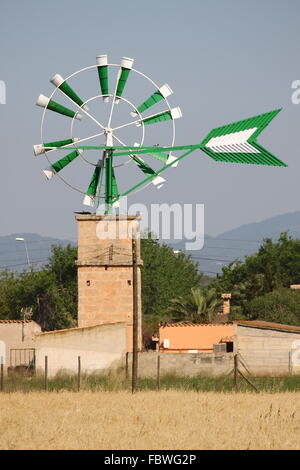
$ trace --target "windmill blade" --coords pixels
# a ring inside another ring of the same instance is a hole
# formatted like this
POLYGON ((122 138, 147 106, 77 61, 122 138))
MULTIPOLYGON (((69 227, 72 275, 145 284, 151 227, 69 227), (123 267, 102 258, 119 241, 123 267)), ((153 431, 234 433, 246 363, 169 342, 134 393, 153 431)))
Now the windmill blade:
MULTIPOLYGON (((161 151, 153 152, 149 151, 151 152, 145 152, 146 154, 151 156, 159 160, 165 162, 163 163, 167 163, 167 162, 169 158, 169 154, 166 153, 161 151)), ((136 142, 134 143, 134 147, 140 147, 140 144, 136 142)))
POLYGON ((115 175, 114 169, 112 167, 112 194, 113 200, 116 202, 113 202, 113 207, 119 207, 119 202, 118 197, 119 199, 119 194, 118 187, 115 175))
POLYGON ((68 165, 83 152, 83 151, 79 149, 70 153, 53 164, 44 170, 43 171, 43 172, 49 181, 53 176, 64 168, 68 165))
POLYGON ((79 138, 72 138, 74 139, 69 139, 51 142, 50 142, 39 144, 34 145, 33 148, 35 156, 37 156, 45 153, 52 150, 51 147, 59 148, 62 147, 69 145, 78 141, 79 141, 79 138))
POLYGON ((174 120, 182 117, 182 113, 180 107, 176 107, 166 111, 147 117, 136 123, 137 126, 140 126, 142 122, 146 125, 152 124, 169 120, 174 120))
POLYGON ((139 114, 137 113, 142 114, 143 112, 162 100, 174 93, 173 92, 169 85, 165 83, 145 101, 140 105, 137 109, 138 112, 132 112, 130 113, 132 117, 135 117, 139 114))
POLYGON ((127 81, 128 77, 133 65, 134 59, 133 59, 125 57, 122 58, 121 67, 121 71, 120 69, 116 92, 115 103, 117 103, 121 100, 119 98, 121 97, 127 81))
MULTIPOLYGON (((142 158, 137 156, 138 155, 129 155, 132 159, 143 172, 145 174, 148 176, 151 175, 157 175, 157 174, 150 166, 146 164, 142 158)), ((153 184, 159 189, 162 187, 166 180, 160 176, 156 176, 152 181, 153 184)), ((167 159, 168 158, 167 154, 165 154, 162 152, 153 152, 152 154, 147 152, 147 154, 155 157, 156 153, 165 155, 167 159)), ((135 142, 133 147, 140 147, 139 143, 135 142)))
POLYGON ((88 107, 85 105, 83 101, 75 92, 60 74, 55 74, 50 80, 51 83, 59 89, 66 95, 74 102, 83 109, 87 111, 88 111, 88 107))
POLYGON ((169 156, 167 153, 163 152, 158 152, 154 153, 151 152, 147 153, 147 154, 159 160, 164 162, 165 164, 168 160, 169 156))
POLYGON ((99 181, 103 163, 102 162, 100 159, 93 173, 90 184, 87 191, 82 204, 92 207, 94 206, 94 202, 97 191, 99 181))
POLYGON ((179 162, 175 156, 170 153, 168 159, 166 163, 168 165, 173 162, 175 161, 175 163, 170 166, 174 168, 176 168, 177 167, 179 162))
POLYGON ((100 83, 101 91, 103 96, 103 100, 105 103, 109 102, 109 96, 108 71, 108 56, 106 55, 98 55, 96 58, 98 74, 100 83))
MULTIPOLYGON (((177 160, 177 157, 174 156, 170 153, 168 154, 164 152, 147 152, 147 154, 159 160, 164 162, 167 165, 176 160, 177 160)), ((171 166, 176 168, 179 162, 177 161, 172 165, 171 166)))
POLYGON ((256 140, 259 135, 282 109, 278 109, 273 111, 217 128, 212 130, 200 145, 201 150, 217 161, 252 164, 278 166, 288 166, 257 143, 256 140))
POLYGON ((153 179, 150 181, 159 189, 162 187, 166 180, 160 176, 147 164, 146 164, 142 158, 137 156, 138 155, 131 155, 131 158, 145 175, 149 176, 153 175, 153 179))
POLYGON ((62 105, 52 100, 44 95, 40 94, 36 103, 36 105, 50 110, 66 116, 80 120, 82 120, 82 115, 69 109, 62 105))

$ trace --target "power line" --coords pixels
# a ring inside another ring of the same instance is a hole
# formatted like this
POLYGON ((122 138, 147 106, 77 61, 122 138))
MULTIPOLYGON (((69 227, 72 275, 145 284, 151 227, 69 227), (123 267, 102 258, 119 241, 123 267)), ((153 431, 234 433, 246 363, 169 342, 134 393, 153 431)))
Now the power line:
MULTIPOLYGON (((0 256, 1 254, 12 253, 18 253, 22 251, 24 251, 19 249, 18 250, 14 249, 16 250, 3 250, 2 252, 1 248, 1 244, 0 246, 0 256)), ((32 248, 30 249, 30 253, 34 252, 35 251, 47 251, 45 250, 49 251, 49 249, 45 247, 46 248, 32 248)))
MULTIPOLYGON (((0 269, 8 269, 12 267, 16 267, 21 266, 28 265, 27 261, 26 263, 22 263, 11 265, 4 266, 0 266, 0 269)), ((49 261, 49 259, 42 259, 38 260, 31 262, 31 264, 37 264, 37 263, 49 261)))
POLYGON ((192 256, 193 259, 204 260, 214 261, 231 262, 235 261, 237 259, 226 259, 216 258, 212 258, 196 256, 194 257, 192 256))
POLYGON ((202 273, 207 274, 214 274, 215 275, 220 274, 220 273, 208 271, 201 271, 202 273))
POLYGON ((211 246, 204 245, 203 249, 213 249, 236 250, 248 251, 249 249, 250 248, 233 247, 211 246))
MULTIPOLYGON (((67 245, 70 245, 75 244, 73 245, 77 244, 71 240, 62 240, 58 238, 46 238, 42 240, 26 240, 28 244, 35 243, 51 243, 55 245, 63 243, 67 245)), ((6 245, 10 245, 15 244, 15 237, 14 239, 5 241, 6 242, 1 241, 1 237, 2 238, 0 235, 0 246, 6 245)))

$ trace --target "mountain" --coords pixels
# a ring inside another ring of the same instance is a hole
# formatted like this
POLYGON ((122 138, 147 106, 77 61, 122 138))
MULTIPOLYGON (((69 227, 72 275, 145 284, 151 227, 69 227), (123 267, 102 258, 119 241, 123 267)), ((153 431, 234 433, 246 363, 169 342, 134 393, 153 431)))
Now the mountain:
POLYGON ((25 233, 18 233, 5 236, 0 236, 0 270, 10 269, 19 272, 27 269, 28 265, 26 246, 28 251, 29 263, 37 268, 47 263, 48 259, 51 254, 51 247, 58 244, 64 246, 65 246, 69 243, 74 245, 74 242, 63 240, 56 238, 44 237, 37 234, 25 233), (22 238, 26 241, 17 241, 16 238, 22 238))
POLYGON ((247 239, 262 239, 267 237, 271 238, 276 237, 282 232, 287 231, 295 238, 300 238, 300 211, 288 213, 270 218, 264 220, 260 222, 246 224, 232 230, 223 233, 216 237, 219 239, 229 238, 246 240, 247 239))
POLYGON ((203 249, 196 251, 185 251, 184 241, 177 242, 173 240, 172 245, 175 250, 182 250, 191 255, 193 259, 199 263, 201 271, 208 275, 212 276, 222 271, 222 267, 237 259, 243 260, 245 256, 249 255, 257 251, 261 244, 264 238, 270 238, 276 241, 282 232, 287 232, 295 238, 300 238, 300 211, 288 213, 263 220, 264 221, 246 224, 239 227, 223 233, 215 237, 206 236, 203 249))

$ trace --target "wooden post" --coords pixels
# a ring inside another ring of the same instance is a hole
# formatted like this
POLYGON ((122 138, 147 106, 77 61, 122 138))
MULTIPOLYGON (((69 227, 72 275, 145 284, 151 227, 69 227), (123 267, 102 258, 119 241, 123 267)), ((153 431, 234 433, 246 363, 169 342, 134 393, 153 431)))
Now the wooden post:
POLYGON ((33 373, 35 377, 36 374, 36 357, 35 348, 33 351, 33 371, 34 371, 33 373))
POLYGON ((126 352, 125 361, 125 376, 126 380, 128 379, 129 365, 129 354, 130 353, 126 352))
POLYGON ((48 389, 48 356, 45 356, 45 390, 47 393, 48 389))
POLYGON ((78 356, 78 373, 77 388, 78 392, 80 392, 81 386, 81 358, 82 357, 78 356))
POLYGON ((1 357, 1 369, 0 386, 0 390, 3 391, 4 389, 4 363, 2 355, 1 357))
POLYGON ((136 236, 133 231, 132 238, 132 248, 133 270, 133 339, 132 370, 132 393, 135 393, 137 391, 138 371, 138 278, 137 255, 137 247, 136 236))
POLYGON ((255 385, 249 380, 247 378, 244 374, 243 376, 243 374, 238 368, 238 372, 245 381, 258 393, 259 393, 259 391, 255 385))
POLYGON ((236 393, 238 390, 238 383, 237 379, 238 371, 238 356, 236 353, 234 356, 234 388, 236 393))
POLYGON ((157 391, 161 390, 160 389, 160 355, 158 352, 157 359, 157 391))

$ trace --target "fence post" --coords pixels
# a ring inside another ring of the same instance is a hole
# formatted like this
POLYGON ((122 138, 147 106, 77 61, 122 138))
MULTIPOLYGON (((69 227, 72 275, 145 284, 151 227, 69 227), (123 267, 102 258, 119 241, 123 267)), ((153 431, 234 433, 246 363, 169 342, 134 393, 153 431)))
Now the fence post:
POLYGON ((289 358, 288 369, 288 373, 291 374, 292 372, 292 363, 291 358, 292 354, 290 350, 289 352, 289 358))
POLYGON ((130 353, 126 352, 125 361, 125 376, 126 380, 128 379, 129 365, 129 354, 130 353))
POLYGON ((238 390, 238 383, 237 379, 238 369, 238 354, 235 354, 234 357, 234 388, 236 393, 238 390))
POLYGON ((0 390, 3 391, 4 387, 4 365, 3 356, 1 356, 1 371, 0 386, 0 390))
POLYGON ((33 351, 33 373, 35 377, 36 375, 36 359, 35 348, 33 351))
POLYGON ((48 356, 45 356, 45 391, 48 391, 48 356))
POLYGON ((157 391, 161 390, 160 389, 160 355, 158 352, 157 359, 157 391))
POLYGON ((80 392, 81 386, 81 358, 82 357, 78 356, 78 377, 77 386, 78 392, 80 392))
POLYGON ((133 268, 132 279, 133 303, 133 332, 132 355, 132 374, 131 378, 132 382, 132 393, 136 393, 138 388, 138 361, 139 339, 138 335, 139 329, 139 322, 138 299, 138 272, 137 249, 137 240, 136 235, 137 234, 133 233, 132 240, 132 264, 133 268))

